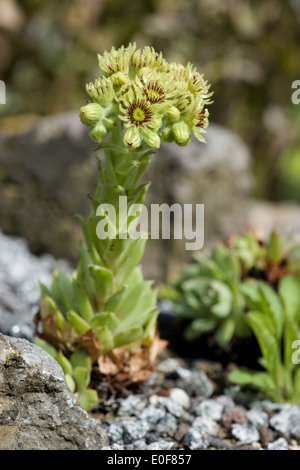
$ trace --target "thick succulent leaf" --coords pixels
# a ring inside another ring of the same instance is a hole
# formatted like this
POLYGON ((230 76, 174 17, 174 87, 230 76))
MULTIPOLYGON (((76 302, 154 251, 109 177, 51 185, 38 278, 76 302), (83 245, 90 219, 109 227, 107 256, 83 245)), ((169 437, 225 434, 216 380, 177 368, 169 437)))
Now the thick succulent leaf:
POLYGON ((284 360, 285 368, 290 371, 295 367, 295 366, 292 361, 292 356, 294 351, 292 346, 295 340, 298 340, 300 336, 299 327, 298 323, 288 320, 286 323, 285 327, 284 336, 284 360))
POLYGON ((118 312, 117 312, 120 319, 121 320, 125 319, 126 320, 131 313, 135 308, 148 290, 151 283, 150 281, 143 281, 128 290, 126 296, 123 300, 118 312))
POLYGON ((261 308, 261 295, 259 289, 259 282, 256 280, 248 278, 243 282, 242 282, 240 286, 240 290, 244 297, 247 305, 251 310, 255 310, 259 311, 261 308))
POLYGON ((273 230, 266 244, 266 255, 269 260, 275 263, 277 263, 281 260, 282 256, 282 245, 281 240, 278 234, 274 231, 273 230))
POLYGON ((56 320, 57 327, 61 330, 64 328, 65 324, 65 319, 62 313, 60 312, 56 303, 52 298, 47 295, 41 300, 40 305, 40 312, 41 318, 46 318, 49 314, 54 313, 56 320))
POLYGON ((214 330, 217 324, 217 323, 216 319, 212 318, 200 318, 193 320, 185 329, 184 334, 184 338, 188 341, 193 341, 202 335, 206 333, 214 330))
POLYGON ((68 374, 65 374, 65 380, 67 385, 72 393, 74 393, 76 389, 76 384, 73 378, 70 374, 66 373, 68 374))
POLYGON ((131 344, 129 343, 135 342, 141 339, 142 339, 144 331, 143 331, 142 327, 138 326, 135 326, 121 332, 114 337, 114 344, 116 348, 117 348, 126 344, 131 344))
POLYGON ((79 366, 75 368, 73 372, 73 376, 75 380, 76 386, 77 391, 80 393, 84 391, 88 386, 90 382, 90 370, 80 366, 79 366))
POLYGON ((271 288, 268 284, 264 282, 260 282, 259 285, 260 292, 264 301, 264 305, 262 301, 262 308, 264 308, 264 311, 272 321, 274 325, 275 334, 278 340, 281 338, 283 330, 284 318, 284 314, 281 302, 279 297, 276 293, 273 288, 271 288))
POLYGON ((160 311, 156 310, 149 315, 148 313, 147 318, 148 316, 147 320, 144 325, 144 333, 142 338, 144 339, 150 336, 153 330, 156 326, 157 319, 159 312, 160 311))
POLYGON ((90 328, 90 326, 88 322, 87 322, 75 312, 74 311, 70 311, 69 313, 68 311, 67 318, 69 322, 70 322, 75 329, 78 334, 81 334, 89 330, 90 328))
POLYGON ((291 399, 291 403, 294 403, 300 406, 300 367, 298 366, 295 370, 293 381, 294 386, 292 392, 291 399))
POLYGON ((233 295, 231 289, 227 285, 216 280, 211 281, 211 287, 215 292, 217 296, 217 303, 210 308, 213 314, 220 318, 223 318, 227 316, 232 312, 233 304, 233 295))
POLYGON ((215 338, 218 345, 221 347, 225 346, 232 338, 234 334, 235 328, 235 323, 233 318, 227 318, 222 321, 215 334, 215 338))
POLYGON ((124 286, 113 294, 112 295, 107 301, 103 307, 104 311, 110 311, 114 312, 118 315, 119 313, 124 300, 126 298, 130 288, 129 286, 124 286))
POLYGON ((56 360, 62 368, 65 374, 68 374, 72 376, 73 372, 73 368, 71 362, 66 358, 62 352, 63 351, 59 351, 56 356, 55 358, 56 360))
POLYGON ((99 326, 95 328, 94 329, 96 335, 98 339, 102 355, 103 354, 105 354, 112 349, 113 349, 114 345, 114 338, 110 329, 105 325, 101 326, 99 326))
POLYGON ((75 272, 72 277, 73 279, 73 291, 74 299, 77 309, 82 317, 88 322, 92 319, 94 315, 94 311, 90 300, 86 290, 85 291, 84 287, 80 282, 78 278, 77 272, 75 272))
POLYGON ((77 367, 83 367, 88 370, 90 370, 92 366, 91 358, 87 351, 84 349, 78 349, 71 354, 70 359, 73 369, 77 367))
POLYGON ((146 239, 138 238, 134 240, 130 240, 133 246, 129 254, 124 254, 116 267, 116 284, 121 284, 125 282, 127 277, 135 267, 140 261, 143 255, 145 249, 146 239))
POLYGON ((51 294, 59 308, 61 311, 65 312, 71 309, 73 305, 73 295, 72 284, 69 278, 60 271, 55 271, 51 288, 51 294))
POLYGON ((81 407, 88 412, 89 412, 96 408, 99 402, 97 391, 92 389, 87 389, 82 392, 83 393, 77 394, 77 397, 81 407))
POLYGON ((111 271, 103 267, 96 265, 90 265, 89 270, 94 282, 95 293, 100 301, 104 303, 108 296, 108 295, 112 293, 114 288, 114 280, 113 275, 111 271))
POLYGON ((58 351, 56 348, 43 339, 38 337, 36 337, 34 341, 34 343, 49 354, 50 354, 55 360, 58 352, 58 351))
POLYGON ((268 394, 272 396, 277 395, 277 389, 276 385, 269 374, 265 372, 258 372, 246 369, 236 369, 229 373, 228 379, 233 383, 243 386, 254 386, 258 388, 268 394))
POLYGON ((94 287, 94 283, 89 268, 93 261, 85 244, 81 243, 80 246, 79 257, 79 261, 77 271, 77 277, 78 281, 82 287, 87 293, 90 299, 92 298, 94 287))
POLYGON ((115 314, 116 313, 104 311, 103 312, 96 314, 92 320, 91 321, 91 327, 95 329, 97 327, 106 325, 109 329, 110 331, 114 332, 116 328, 117 328, 119 324, 119 320, 115 314))
MULTIPOLYGON (((91 235, 95 234, 96 236, 96 227, 98 220, 92 219, 95 225, 91 231, 91 229, 90 225, 91 221, 89 224, 79 215, 77 215, 77 217, 80 222, 86 244, 90 254, 94 262, 98 262, 102 264, 101 259, 100 253, 98 252, 94 243, 94 237, 91 235)), ((98 246, 99 241, 98 237, 96 241, 96 242, 98 246)))
POLYGON ((272 331, 273 326, 269 318, 264 315, 260 312, 250 312, 247 316, 247 321, 254 333, 258 342, 263 355, 266 361, 266 366, 272 378, 277 385, 278 386, 282 385, 281 366, 281 346, 274 335, 272 331))
POLYGON ((282 300, 285 310, 286 317, 288 320, 300 322, 300 281, 296 277, 289 275, 281 279, 279 286, 279 294, 282 300))

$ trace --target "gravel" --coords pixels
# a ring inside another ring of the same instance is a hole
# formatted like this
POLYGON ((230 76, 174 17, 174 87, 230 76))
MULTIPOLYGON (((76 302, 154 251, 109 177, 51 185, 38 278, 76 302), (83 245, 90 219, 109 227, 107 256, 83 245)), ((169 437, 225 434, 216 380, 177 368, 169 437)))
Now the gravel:
MULTIPOLYGON (((243 391, 237 386, 226 385, 221 387, 215 382, 216 370, 221 370, 220 376, 225 374, 221 364, 212 365, 212 369, 200 370, 200 361, 183 359, 166 350, 157 368, 145 385, 134 391, 129 391, 128 395, 104 398, 97 413, 93 413, 93 417, 100 420, 109 440, 109 445, 103 450, 161 450, 228 449, 257 449, 276 450, 299 449, 300 441, 300 408, 295 405, 274 403, 270 400, 258 400, 257 396, 243 391)), ((33 340, 33 318, 38 308, 40 292, 39 281, 50 286, 54 269, 59 269, 67 274, 71 267, 63 260, 58 261, 47 255, 37 257, 30 254, 24 241, 18 238, 4 236, 0 230, 0 332, 9 335, 33 340)))

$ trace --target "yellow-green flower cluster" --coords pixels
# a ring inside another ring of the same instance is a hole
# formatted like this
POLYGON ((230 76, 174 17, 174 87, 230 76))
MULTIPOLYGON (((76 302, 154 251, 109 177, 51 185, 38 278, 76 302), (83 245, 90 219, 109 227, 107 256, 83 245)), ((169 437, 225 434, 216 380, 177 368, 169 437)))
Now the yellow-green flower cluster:
POLYGON ((208 110, 206 106, 211 103, 210 98, 209 86, 193 65, 189 63, 186 67, 175 63, 167 63, 165 59, 152 48, 147 46, 143 49, 136 49, 136 44, 130 44, 127 48, 123 46, 117 50, 113 48, 108 52, 98 56, 102 76, 93 83, 88 83, 86 89, 91 101, 80 109, 81 122, 89 127, 91 138, 97 142, 102 142, 106 137, 108 133, 121 124, 122 128, 123 143, 126 147, 135 149, 141 147, 159 148, 162 141, 170 142, 174 141, 181 146, 189 144, 193 134, 199 141, 204 141, 202 134, 208 126, 208 110))

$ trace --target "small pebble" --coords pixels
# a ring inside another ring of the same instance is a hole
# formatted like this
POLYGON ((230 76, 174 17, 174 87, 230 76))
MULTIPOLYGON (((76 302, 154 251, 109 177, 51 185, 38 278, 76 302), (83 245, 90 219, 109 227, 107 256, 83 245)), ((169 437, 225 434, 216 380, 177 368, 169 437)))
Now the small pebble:
POLYGON ((283 437, 279 438, 273 442, 268 444, 268 450, 289 450, 288 443, 283 437))
POLYGON ((149 424, 144 420, 135 420, 131 421, 127 420, 129 421, 123 421, 122 424, 124 431, 124 443, 129 444, 144 437, 147 433, 149 429, 149 424))
POLYGON ((147 450, 169 450, 173 448, 174 447, 174 443, 169 441, 161 440, 149 444, 147 447, 147 450))
POLYGON ((174 388, 172 389, 171 389, 169 397, 170 397, 170 399, 174 401, 184 408, 187 409, 190 407, 191 402, 190 398, 186 392, 185 391, 185 390, 178 388, 174 388))
POLYGON ((250 444, 254 442, 259 441, 260 436, 258 431, 254 425, 250 424, 233 424, 231 431, 232 435, 241 443, 246 444, 250 444))
POLYGON ((259 429, 263 427, 268 427, 269 419, 268 414, 261 409, 259 408, 251 408, 246 414, 247 417, 250 423, 254 425, 257 429, 259 429))
POLYGON ((165 417, 158 422, 154 430, 161 434, 163 436, 174 436, 175 433, 177 429, 177 420, 174 415, 170 414, 171 413, 166 413, 165 417))
POLYGON ((289 438, 292 437, 296 439, 300 439, 300 410, 298 406, 294 405, 294 406, 290 405, 285 408, 275 415, 270 419, 270 425, 276 430, 280 432, 289 438))
POLYGON ((224 406, 216 401, 211 399, 204 399, 196 408, 195 406, 195 411, 198 416, 206 415, 210 417, 212 419, 216 421, 218 421, 221 419, 224 406))
POLYGON ((199 416, 193 421, 192 428, 197 429, 201 432, 206 434, 209 435, 216 435, 218 432, 218 426, 216 422, 209 416, 207 415, 202 415, 204 416, 199 416))
POLYGON ((196 428, 191 428, 186 434, 184 438, 184 445, 190 449, 193 450, 199 449, 203 449, 207 448, 209 444, 207 440, 200 431, 196 428))

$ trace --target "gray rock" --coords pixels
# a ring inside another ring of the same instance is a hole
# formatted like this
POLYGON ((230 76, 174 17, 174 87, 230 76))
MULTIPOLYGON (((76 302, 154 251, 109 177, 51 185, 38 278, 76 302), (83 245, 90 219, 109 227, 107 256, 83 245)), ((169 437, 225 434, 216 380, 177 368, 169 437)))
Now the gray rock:
POLYGON ((193 421, 192 428, 197 429, 203 434, 210 435, 217 435, 218 431, 218 426, 216 422, 209 416, 205 415, 201 416, 199 416, 193 421))
POLYGON ((251 443, 259 441, 260 438, 259 433, 255 426, 251 424, 233 424, 232 427, 231 431, 233 436, 242 443, 245 444, 251 444, 251 443))
POLYGON ((289 405, 289 406, 279 412, 270 419, 270 425, 276 430, 282 433, 289 438, 291 437, 296 439, 300 439, 300 411, 299 407, 295 405, 293 406, 289 405))
POLYGON ((124 450, 124 446, 123 446, 119 444, 114 444, 110 446, 106 446, 101 449, 102 450, 109 450, 107 451, 116 450, 124 450))
POLYGON ((208 398, 213 394, 215 387, 205 372, 200 370, 194 369, 190 371, 186 369, 180 368, 177 371, 179 377, 190 387, 191 391, 196 392, 203 397, 208 398))
POLYGON ((127 421, 122 421, 122 424, 124 432, 123 436, 124 438, 124 443, 129 444, 144 437, 147 433, 149 429, 149 424, 144 420, 125 420, 127 421))
POLYGON ((171 398, 167 397, 159 397, 159 403, 165 407, 167 411, 173 415, 178 418, 182 417, 184 414, 184 410, 182 406, 178 403, 172 400, 171 398))
POLYGON ((134 445, 135 449, 140 450, 147 450, 148 448, 148 446, 145 440, 144 439, 140 439, 136 441, 135 440, 134 445))
POLYGON ((180 367, 180 363, 177 359, 173 358, 168 358, 159 363, 156 369, 158 373, 162 373, 167 376, 173 375, 173 374, 177 375, 179 367, 180 367))
POLYGON ((99 422, 93 419, 80 407, 65 383, 63 371, 56 361, 52 357, 35 345, 30 343, 26 339, 12 338, 0 334, 0 450, 74 450, 85 449, 98 450, 108 443, 107 438, 99 422))
POLYGON ((118 443, 123 444, 123 427, 121 423, 119 422, 115 422, 117 423, 111 423, 107 429, 106 428, 106 433, 110 443, 112 444, 114 443, 118 443))
POLYGON ((171 413, 166 413, 165 417, 158 422, 156 428, 155 426, 155 431, 156 431, 164 437, 169 436, 173 437, 177 429, 177 420, 174 415, 170 414, 171 413))
POLYGON ((283 437, 279 438, 273 442, 268 444, 267 450, 289 450, 288 443, 283 437))
POLYGON ((121 401, 120 406, 118 410, 118 416, 122 417, 131 416, 135 416, 146 406, 146 402, 143 396, 137 395, 129 395, 129 396, 121 401))
POLYGON ((154 405, 149 405, 149 406, 143 409, 139 414, 139 418, 146 421, 151 425, 154 425, 159 421, 165 417, 166 413, 165 409, 161 407, 154 405))
POLYGON ((258 429, 263 428, 261 427, 267 428, 269 423, 269 419, 268 414, 258 407, 252 407, 246 414, 247 417, 250 423, 251 423, 258 429))
MULTIPOLYGON (((162 440, 157 441, 152 443, 147 446, 147 450, 169 450, 173 448, 175 444, 174 442, 167 441, 160 439, 162 440)), ((136 443, 135 444, 136 446, 136 443)))
POLYGON ((216 398, 216 402, 221 404, 223 407, 224 412, 226 412, 232 409, 236 406, 232 398, 226 395, 221 395, 217 397, 216 398))
POLYGON ((190 398, 186 392, 185 390, 178 388, 173 388, 170 392, 170 396, 169 394, 170 399, 174 401, 181 406, 186 409, 188 409, 189 408, 191 403, 190 398))
POLYGON ((203 400, 199 405, 195 407, 195 411, 198 417, 199 416, 207 416, 211 418, 213 420, 217 421, 221 419, 224 408, 224 405, 223 405, 215 400, 210 399, 208 400, 203 400))
POLYGON ((207 448, 209 444, 207 440, 199 429, 195 428, 190 428, 184 437, 184 443, 189 449, 194 450, 199 449, 203 449, 207 448))

